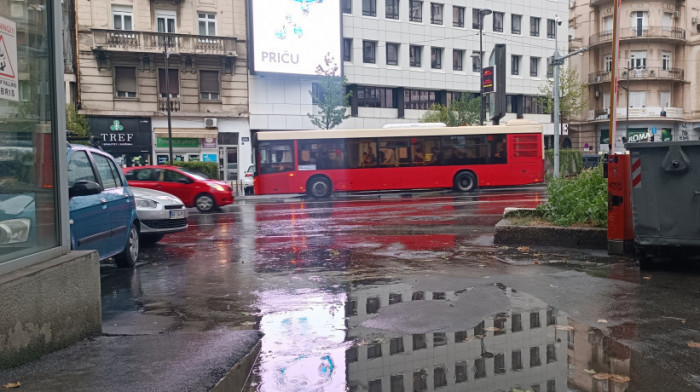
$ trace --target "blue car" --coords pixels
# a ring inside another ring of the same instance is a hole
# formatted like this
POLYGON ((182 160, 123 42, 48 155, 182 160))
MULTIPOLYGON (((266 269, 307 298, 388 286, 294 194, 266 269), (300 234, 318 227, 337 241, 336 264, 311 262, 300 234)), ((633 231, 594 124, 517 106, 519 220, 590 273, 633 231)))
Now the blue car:
POLYGON ((128 268, 133 267, 138 259, 139 247, 139 225, 134 196, 120 168, 109 154, 98 149, 81 145, 69 145, 67 149, 71 246, 75 250, 98 250, 100 261, 113 256, 118 267, 128 268))

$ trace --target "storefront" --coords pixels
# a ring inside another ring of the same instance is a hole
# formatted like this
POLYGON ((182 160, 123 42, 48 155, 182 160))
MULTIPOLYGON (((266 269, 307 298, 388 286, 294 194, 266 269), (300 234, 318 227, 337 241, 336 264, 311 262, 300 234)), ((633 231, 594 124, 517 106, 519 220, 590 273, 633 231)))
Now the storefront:
MULTIPOLYGON (((194 161, 217 162, 218 156, 218 146, 216 136, 216 130, 197 130, 171 129, 172 137, 173 161, 194 161)), ((156 160, 157 164, 163 164, 169 161, 169 155, 170 141, 167 129, 155 128, 156 146, 156 160)))
POLYGON ((124 167, 148 165, 152 163, 152 142, 151 121, 147 118, 127 118, 105 117, 88 117, 88 126, 92 135, 98 139, 100 144, 104 150, 114 156, 115 160, 124 167))

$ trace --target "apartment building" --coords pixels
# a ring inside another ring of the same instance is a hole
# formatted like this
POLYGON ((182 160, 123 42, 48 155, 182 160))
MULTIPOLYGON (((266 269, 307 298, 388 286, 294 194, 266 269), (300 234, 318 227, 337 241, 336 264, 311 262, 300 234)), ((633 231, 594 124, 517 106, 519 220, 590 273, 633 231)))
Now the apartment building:
POLYGON ((613 2, 605 0, 575 0, 570 3, 571 10, 569 21, 570 49, 589 48, 587 52, 571 59, 571 64, 578 67, 584 84, 588 86, 589 106, 581 119, 572 122, 569 128, 573 147, 593 152, 608 152, 610 130, 609 121, 611 96, 610 85, 617 70, 619 77, 616 150, 622 151, 624 141, 698 140, 700 136, 700 102, 697 83, 698 42, 700 42, 700 10, 688 6, 686 1, 671 2, 655 1, 645 2, 635 1, 623 2, 619 11, 620 45, 616 71, 612 69, 613 13, 613 2))
MULTIPOLYGON (((417 122, 432 103, 448 103, 463 93, 473 96, 480 92, 479 19, 480 10, 491 10, 485 17, 482 32, 484 65, 488 65, 489 57, 495 44, 505 44, 507 53, 506 67, 508 104, 506 120, 516 117, 519 111, 527 118, 544 123, 551 122, 550 115, 543 113, 536 100, 539 87, 546 83, 551 71, 547 65, 547 59, 555 50, 557 31, 566 29, 556 23, 557 17, 568 18, 568 4, 561 0, 511 1, 487 1, 443 0, 429 1, 407 0, 342 0, 340 4, 342 15, 342 47, 334 59, 342 68, 352 93, 350 116, 340 126, 344 128, 377 128, 387 123, 417 122)), ((305 75, 252 71, 249 81, 250 93, 251 127, 252 131, 314 128, 306 114, 315 112, 309 91, 314 90, 312 72, 305 75)), ((560 32, 560 52, 565 53, 565 34, 560 32)))
POLYGON ((252 159, 248 115, 246 19, 246 0, 223 1, 219 0, 75 0, 77 13, 77 97, 80 113, 87 115, 90 132, 102 141, 103 147, 126 166, 161 163, 169 159, 169 133, 172 137, 174 160, 196 160, 219 162, 222 178, 233 181, 243 174, 252 159))

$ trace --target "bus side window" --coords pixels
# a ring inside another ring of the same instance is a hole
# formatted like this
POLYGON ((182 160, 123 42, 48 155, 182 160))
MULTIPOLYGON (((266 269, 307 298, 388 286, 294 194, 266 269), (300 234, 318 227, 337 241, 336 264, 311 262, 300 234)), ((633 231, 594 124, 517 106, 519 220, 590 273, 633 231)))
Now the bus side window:
POLYGON ((375 139, 347 139, 347 168, 358 168, 377 167, 377 144, 375 139))
POLYGON ((413 165, 417 166, 430 165, 440 165, 441 155, 439 139, 435 137, 417 137, 415 138, 411 138, 411 154, 413 165))
POLYGON ((294 170, 293 150, 293 146, 292 142, 267 142, 261 143, 260 150, 260 168, 262 174, 289 171, 294 170))

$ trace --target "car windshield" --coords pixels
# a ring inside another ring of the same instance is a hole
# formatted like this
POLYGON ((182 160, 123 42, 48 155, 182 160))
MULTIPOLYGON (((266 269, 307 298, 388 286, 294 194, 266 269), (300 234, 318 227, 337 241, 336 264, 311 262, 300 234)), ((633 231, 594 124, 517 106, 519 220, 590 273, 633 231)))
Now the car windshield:
POLYGON ((180 168, 180 171, 187 174, 197 180, 208 180, 211 179, 207 176, 201 173, 194 171, 186 169, 180 168))

